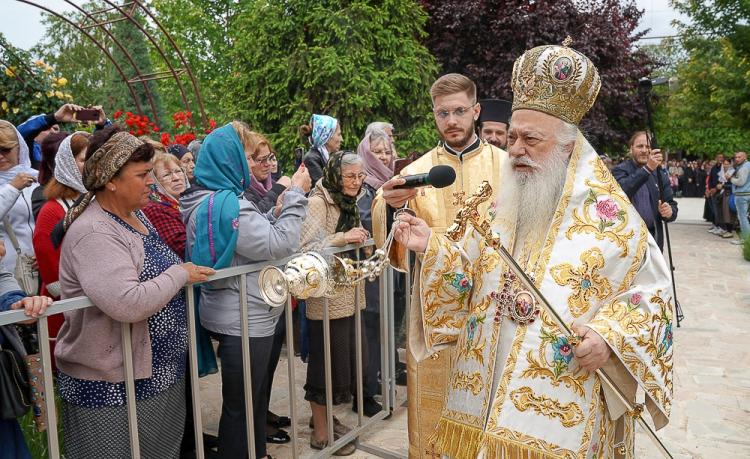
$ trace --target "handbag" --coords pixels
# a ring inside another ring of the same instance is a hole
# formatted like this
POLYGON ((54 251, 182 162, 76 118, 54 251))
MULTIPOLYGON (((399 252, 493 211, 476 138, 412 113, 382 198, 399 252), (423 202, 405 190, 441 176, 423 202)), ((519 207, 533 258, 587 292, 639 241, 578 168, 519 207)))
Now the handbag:
POLYGON ((0 346, 0 419, 6 420, 15 419, 24 415, 29 409, 31 405, 29 387, 26 370, 23 359, 19 353, 14 350, 0 346))
POLYGON ((3 222, 7 234, 17 254, 15 270, 14 275, 21 289, 27 294, 33 296, 39 294, 40 286, 38 270, 34 268, 35 257, 22 253, 14 231, 8 217, 4 217, 3 222))

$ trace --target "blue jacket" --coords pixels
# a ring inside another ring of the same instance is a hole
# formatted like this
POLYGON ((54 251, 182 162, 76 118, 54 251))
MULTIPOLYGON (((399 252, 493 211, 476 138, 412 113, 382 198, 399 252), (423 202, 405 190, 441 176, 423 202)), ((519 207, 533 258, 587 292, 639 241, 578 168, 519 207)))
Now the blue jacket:
POLYGON ((26 142, 29 149, 32 166, 37 170, 42 159, 41 146, 34 140, 39 133, 48 129, 57 123, 53 114, 41 114, 32 117, 17 127, 19 132, 26 142))
POLYGON ((643 186, 647 186, 652 207, 655 211, 654 220, 654 228, 649 229, 661 250, 663 250, 664 235, 663 220, 658 211, 658 201, 660 200, 670 205, 672 209, 672 214, 671 218, 665 221, 671 222, 677 219, 678 207, 674 199, 667 172, 663 169, 659 169, 659 175, 658 177, 656 171, 650 173, 643 167, 639 165, 632 160, 625 160, 611 171, 620 186, 628 197, 632 201, 637 191, 643 186), (657 182, 657 177, 661 178, 662 190, 663 195, 660 197, 657 182))

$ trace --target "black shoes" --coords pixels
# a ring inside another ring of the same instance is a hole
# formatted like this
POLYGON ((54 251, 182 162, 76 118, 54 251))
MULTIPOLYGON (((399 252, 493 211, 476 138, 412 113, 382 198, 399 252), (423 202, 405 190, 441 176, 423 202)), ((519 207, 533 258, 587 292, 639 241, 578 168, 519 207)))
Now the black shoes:
POLYGON ((288 433, 281 429, 279 429, 272 433, 267 433, 266 438, 267 443, 281 444, 290 443, 291 439, 288 433))
MULTIPOLYGON (((363 414, 368 417, 371 417, 378 413, 383 409, 381 404, 376 401, 373 397, 364 397, 363 402, 363 414)), ((358 412, 358 407, 356 399, 355 399, 352 406, 352 412, 358 412)))

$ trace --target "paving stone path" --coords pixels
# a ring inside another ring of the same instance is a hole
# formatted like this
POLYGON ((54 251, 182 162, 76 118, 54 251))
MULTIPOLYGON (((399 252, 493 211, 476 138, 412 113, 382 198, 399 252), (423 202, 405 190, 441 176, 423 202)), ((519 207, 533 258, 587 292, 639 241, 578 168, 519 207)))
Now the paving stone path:
MULTIPOLYGON (((750 458, 750 304, 750 263, 741 258, 741 248, 706 232, 710 225, 702 221, 703 199, 679 199, 680 217, 670 228, 679 300, 686 316, 681 328, 675 330, 675 396, 670 424, 658 433, 668 446, 676 458, 750 458)), ((389 420, 379 422, 375 430, 363 436, 363 441, 402 454, 407 452, 406 409, 400 405, 389 420)), ((220 379, 215 375, 201 379, 204 423, 208 432, 217 432, 220 409, 220 379)), ((300 457, 309 457, 312 452, 309 447, 309 404, 303 400, 305 365, 295 358, 297 407, 302 414, 298 424, 300 457)), ((271 407, 277 414, 288 414, 287 365, 283 355, 276 376, 271 407)), ((636 458, 660 458, 659 454, 644 434, 639 432, 636 441, 636 458)), ((346 405, 336 408, 336 415, 345 423, 356 424, 356 417, 346 405)), ((290 446, 271 445, 268 452, 277 458, 291 458, 290 446)), ((398 405, 404 404, 405 388, 399 386, 398 405)), ((374 457, 358 451, 352 458, 374 457)))

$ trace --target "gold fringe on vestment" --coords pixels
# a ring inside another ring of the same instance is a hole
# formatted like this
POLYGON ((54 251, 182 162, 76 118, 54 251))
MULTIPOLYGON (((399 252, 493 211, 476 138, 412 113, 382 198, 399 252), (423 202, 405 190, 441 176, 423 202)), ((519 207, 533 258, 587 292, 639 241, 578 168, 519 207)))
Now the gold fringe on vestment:
POLYGON ((540 449, 518 442, 511 441, 506 439, 502 439, 489 435, 485 435, 482 446, 486 448, 485 459, 553 459, 559 456, 551 455, 540 449))
POLYGON ((441 418, 437 426, 436 432, 428 441, 435 446, 436 451, 447 455, 453 459, 476 459, 482 440, 484 433, 482 429, 474 427, 444 418, 441 418))

